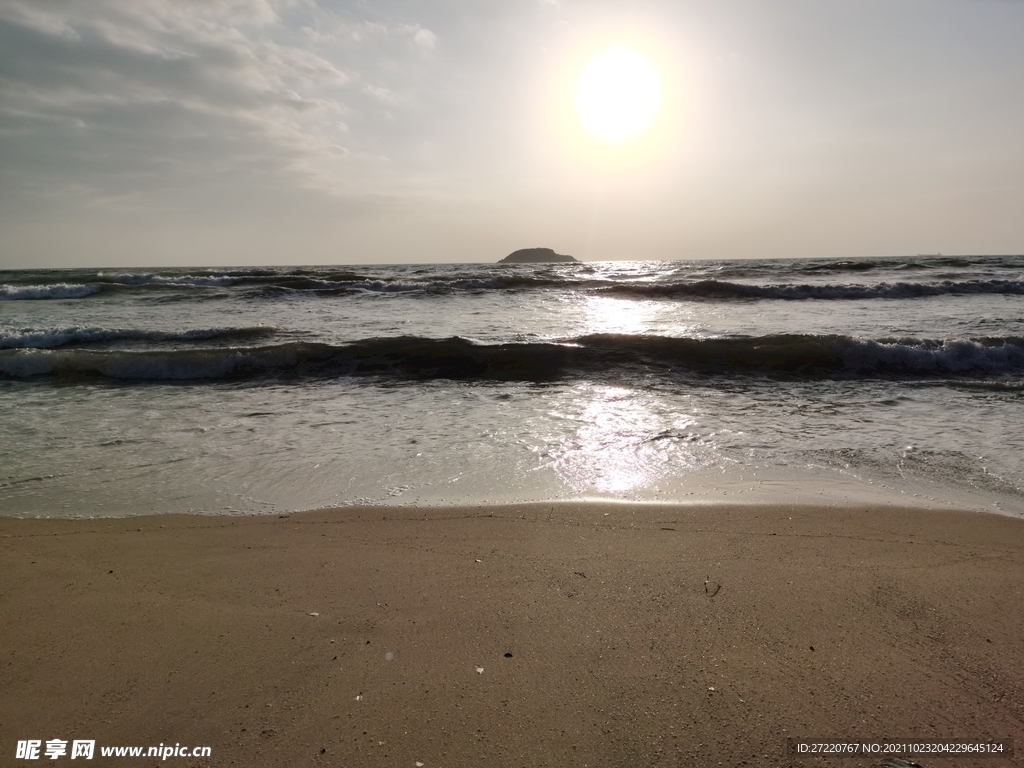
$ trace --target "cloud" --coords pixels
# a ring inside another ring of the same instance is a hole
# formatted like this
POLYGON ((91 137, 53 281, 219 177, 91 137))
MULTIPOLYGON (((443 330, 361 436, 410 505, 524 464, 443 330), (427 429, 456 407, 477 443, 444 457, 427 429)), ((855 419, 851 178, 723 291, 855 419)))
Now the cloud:
POLYGON ((23 193, 112 195, 194 185, 209 176, 234 177, 241 183, 275 177, 297 184, 335 191, 345 186, 325 168, 350 153, 345 143, 347 100, 358 77, 306 44, 300 45, 281 17, 299 4, 264 0, 134 0, 130 4, 108 0, 55 0, 42 4, 28 0, 9 0, 0 6, 0 159, 8 197, 15 188, 23 193))
POLYGON ((430 29, 420 28, 413 35, 413 39, 416 44, 426 49, 434 49, 436 45, 437 37, 430 29))

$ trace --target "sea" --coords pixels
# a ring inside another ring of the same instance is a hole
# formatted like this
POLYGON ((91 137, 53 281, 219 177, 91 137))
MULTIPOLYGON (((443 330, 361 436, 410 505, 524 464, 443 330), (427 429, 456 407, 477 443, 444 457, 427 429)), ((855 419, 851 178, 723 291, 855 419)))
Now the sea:
POLYGON ((877 504, 971 509, 1024 517, 1024 256, 915 256, 894 258, 650 261, 531 264, 416 264, 251 268, 0 270, 0 515, 77 518, 173 513, 255 515, 351 505, 433 506, 583 499, 722 504, 877 504))

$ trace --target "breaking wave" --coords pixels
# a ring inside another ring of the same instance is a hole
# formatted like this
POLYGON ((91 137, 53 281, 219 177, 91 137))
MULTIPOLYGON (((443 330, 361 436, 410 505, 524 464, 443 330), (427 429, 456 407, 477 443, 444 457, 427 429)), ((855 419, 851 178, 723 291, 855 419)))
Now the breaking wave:
POLYGON ((389 279, 362 278, 344 282, 338 281, 310 280, 300 284, 291 283, 287 284, 281 283, 268 284, 263 289, 265 293, 308 292, 324 295, 353 294, 363 294, 448 295, 460 292, 508 291, 550 288, 579 288, 602 287, 605 283, 598 281, 572 280, 517 275, 513 276, 486 276, 445 279, 413 279, 409 278, 389 279))
POLYGON ((487 264, 375 267, 346 267, 186 270, 42 270, 34 272, 7 271, 0 274, 0 299, 77 299, 100 293, 132 296, 138 291, 156 301, 201 301, 236 297, 246 300, 287 297, 318 299, 402 296, 423 297, 554 290, 615 296, 626 298, 716 302, 770 300, 835 300, 906 299, 966 295, 1024 295, 1024 276, 1019 275, 1020 257, 998 259, 847 260, 806 263, 795 261, 711 262, 677 262, 671 266, 636 263, 619 268, 585 263, 556 265, 505 265, 487 264))
POLYGON ((86 284, 56 283, 44 285, 22 285, 0 284, 0 300, 31 300, 79 298, 97 293, 100 289, 98 285, 86 284))
POLYGON ((220 287, 233 285, 239 282, 239 278, 228 275, 213 275, 205 276, 183 275, 131 274, 130 273, 111 275, 101 273, 96 277, 99 282, 135 286, 151 285, 203 287, 220 287))
POLYGON ((1024 295, 1024 280, 989 280, 947 281, 936 283, 897 282, 872 285, 810 284, 794 284, 756 285, 713 280, 692 281, 667 284, 641 283, 617 284, 604 289, 608 293, 650 298, 672 298, 718 300, 753 299, 810 300, 903 299, 950 295, 997 294, 1024 295))
POLYGON ((0 333, 0 349, 16 349, 20 348, 51 349, 65 346, 91 344, 100 344, 125 341, 168 343, 179 342, 192 343, 198 341, 223 340, 239 340, 273 335, 278 330, 270 326, 253 326, 186 330, 177 332, 86 327, 66 327, 42 330, 30 329, 12 332, 0 333))
POLYGON ((96 376, 128 381, 165 380, 225 380, 274 375, 290 378, 372 376, 406 379, 447 379, 540 381, 576 377, 593 378, 656 374, 660 375, 691 374, 762 376, 790 378, 869 378, 884 377, 989 379, 1024 374, 1024 340, 1018 337, 938 340, 904 339, 862 339, 837 335, 781 335, 705 339, 601 334, 554 342, 480 344, 458 337, 435 339, 412 336, 369 339, 341 345, 302 342, 250 347, 232 347, 153 351, 60 349, 11 349, 0 351, 0 374, 10 378, 45 376, 96 376))

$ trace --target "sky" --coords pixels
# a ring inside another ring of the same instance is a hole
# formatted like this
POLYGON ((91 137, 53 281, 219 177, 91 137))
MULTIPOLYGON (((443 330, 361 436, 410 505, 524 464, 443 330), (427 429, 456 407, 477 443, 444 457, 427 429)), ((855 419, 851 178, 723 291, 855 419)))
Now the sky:
POLYGON ((0 268, 103 266, 196 266, 458 262, 494 262, 517 248, 542 246, 586 260, 829 257, 1024 253, 1024 2, 1018 0, 643 0, 608 2, 601 0, 373 0, 0 0, 0 268), (648 57, 662 82, 660 111, 648 131, 634 143, 608 148, 588 136, 572 112, 573 85, 588 60, 618 42, 648 57))

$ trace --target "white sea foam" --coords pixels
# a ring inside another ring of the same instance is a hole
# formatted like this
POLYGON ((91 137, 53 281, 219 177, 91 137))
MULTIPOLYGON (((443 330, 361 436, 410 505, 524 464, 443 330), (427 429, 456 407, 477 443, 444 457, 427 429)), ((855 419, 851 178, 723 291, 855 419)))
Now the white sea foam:
POLYGON ((0 301, 5 300, 62 299, 85 297, 98 292, 101 287, 91 284, 56 283, 45 285, 22 285, 0 284, 0 301))
POLYGON ((1019 372, 1024 370, 1024 340, 1011 338, 994 343, 965 339, 954 339, 938 341, 882 341, 855 339, 837 339, 830 344, 837 351, 848 371, 872 371, 903 372, 917 374, 950 374, 1019 372))
POLYGON ((127 273, 112 275, 108 275, 102 272, 97 275, 106 282, 125 285, 157 285, 180 286, 215 287, 229 286, 235 284, 239 278, 227 275, 214 275, 206 276, 178 275, 138 274, 127 273))

